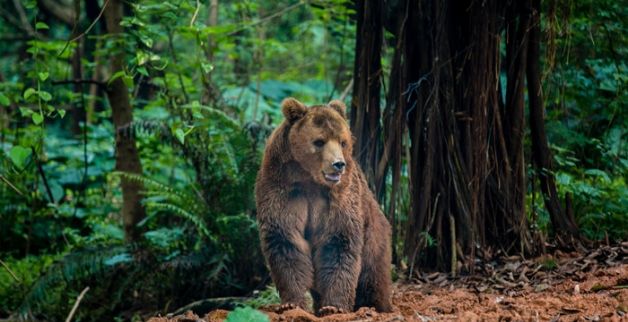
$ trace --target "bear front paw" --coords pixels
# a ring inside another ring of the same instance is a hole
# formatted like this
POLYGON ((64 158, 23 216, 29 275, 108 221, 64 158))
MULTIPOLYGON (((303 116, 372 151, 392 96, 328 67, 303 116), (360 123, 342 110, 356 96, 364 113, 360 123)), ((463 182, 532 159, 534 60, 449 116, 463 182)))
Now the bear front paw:
POLYGON ((321 316, 325 316, 335 314, 347 313, 347 311, 343 309, 338 308, 334 306, 325 306, 321 308, 320 308, 318 312, 318 315, 321 316))
POLYGON ((282 304, 274 311, 278 314, 282 314, 283 312, 295 309, 300 308, 300 306, 294 303, 286 303, 282 304))

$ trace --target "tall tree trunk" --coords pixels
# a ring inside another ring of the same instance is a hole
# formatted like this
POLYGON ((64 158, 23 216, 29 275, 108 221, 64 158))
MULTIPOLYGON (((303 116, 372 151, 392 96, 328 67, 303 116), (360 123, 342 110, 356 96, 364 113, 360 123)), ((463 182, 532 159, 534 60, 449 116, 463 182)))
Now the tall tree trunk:
POLYGON ((396 37, 395 50, 392 63, 392 68, 389 80, 389 89, 386 99, 386 106, 383 123, 384 129, 384 144, 382 156, 378 164, 377 177, 384 178, 388 167, 391 172, 391 190, 389 194, 387 214, 388 219, 392 226, 393 263, 400 264, 400 258, 397 247, 400 236, 397 202, 400 194, 402 164, 405 150, 403 144, 406 131, 406 103, 403 86, 407 84, 407 74, 402 63, 402 57, 406 49, 405 47, 406 27, 408 23, 408 5, 407 0, 393 8, 392 14, 395 18, 387 20, 397 23, 390 28, 396 37))
MULTIPOLYGON (((116 134, 115 138, 116 148, 116 170, 124 172, 142 174, 142 169, 135 139, 132 135, 125 135, 119 129, 132 123, 133 118, 128 89, 122 78, 118 77, 110 83, 107 92, 108 99, 112 109, 112 119, 116 134)), ((141 196, 142 184, 122 178, 121 186, 123 197, 123 203, 121 213, 123 219, 126 241, 133 241, 138 238, 139 232, 136 226, 145 216, 145 212, 141 202, 141 196)), ((104 12, 108 33, 115 37, 123 32, 120 22, 123 16, 123 0, 110 0, 104 12)), ((111 75, 124 70, 124 51, 121 47, 110 58, 111 75)))
MULTIPOLYGON (((508 77, 510 104, 502 104, 500 92, 500 44, 506 5, 499 0, 475 1, 422 1, 408 1, 407 20, 405 24, 403 58, 393 61, 393 73, 400 62, 406 76, 399 85, 403 91, 410 139, 410 156, 409 165, 411 200, 411 209, 406 230, 404 251, 411 265, 429 266, 455 272, 460 265, 472 271, 476 247, 494 246, 508 252, 532 250, 524 206, 525 186, 523 148, 523 74, 526 59, 517 54, 515 72, 508 77)), ((517 49, 526 44, 524 27, 527 23, 520 9, 512 12, 520 32, 514 35, 517 49)))
POLYGON ((527 78, 529 102, 529 118, 532 142, 532 153, 537 174, 540 178, 541 190, 543 195, 545 206, 549 213, 551 222, 555 232, 558 235, 564 234, 568 237, 576 237, 578 234, 578 228, 571 212, 564 212, 561 206, 560 200, 558 196, 553 172, 552 155, 549 148, 544 123, 544 108, 542 96, 540 69, 539 63, 540 53, 540 0, 532 0, 531 15, 530 42, 529 46, 527 70, 527 78))
POLYGON ((382 153, 381 148, 380 101, 381 78, 382 74, 381 63, 381 50, 383 38, 383 24, 384 4, 383 0, 358 0, 356 5, 357 9, 357 28, 354 73, 354 84, 350 115, 352 130, 357 139, 354 148, 354 153, 366 176, 370 186, 375 190, 375 193, 381 200, 384 180, 382 173, 378 178, 377 173, 378 161, 382 153))

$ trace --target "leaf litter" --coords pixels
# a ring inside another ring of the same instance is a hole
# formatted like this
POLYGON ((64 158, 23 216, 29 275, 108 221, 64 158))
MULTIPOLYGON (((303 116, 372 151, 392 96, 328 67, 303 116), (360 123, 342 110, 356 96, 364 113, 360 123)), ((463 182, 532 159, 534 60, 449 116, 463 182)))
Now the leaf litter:
MULTIPOLYGON (((450 274, 437 272, 418 272, 408 281, 396 283, 393 296, 394 313, 379 313, 371 308, 361 308, 356 312, 332 315, 320 318, 302 309, 295 309, 276 314, 277 304, 260 308, 272 322, 279 321, 440 321, 628 321, 628 241, 615 246, 603 246, 596 249, 576 252, 563 252, 556 249, 553 254, 527 260, 519 256, 504 256, 498 257, 487 254, 474 262, 475 274, 453 278, 450 274)), ((190 311, 183 315, 151 318, 150 322, 224 321, 230 312, 223 310, 214 310, 201 318, 190 311)))

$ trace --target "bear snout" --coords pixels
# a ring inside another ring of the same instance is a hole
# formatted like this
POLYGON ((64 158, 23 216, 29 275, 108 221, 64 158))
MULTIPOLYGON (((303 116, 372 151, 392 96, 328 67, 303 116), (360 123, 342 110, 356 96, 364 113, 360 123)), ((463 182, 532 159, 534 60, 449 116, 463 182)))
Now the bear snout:
POLYGON ((342 171, 344 168, 346 164, 344 161, 345 160, 338 160, 332 163, 333 168, 339 171, 342 171))

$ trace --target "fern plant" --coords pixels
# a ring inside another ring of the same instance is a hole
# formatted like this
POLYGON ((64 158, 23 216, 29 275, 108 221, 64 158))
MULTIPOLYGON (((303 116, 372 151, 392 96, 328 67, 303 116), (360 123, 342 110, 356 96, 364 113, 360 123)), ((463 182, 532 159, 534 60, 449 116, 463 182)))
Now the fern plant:
POLYGON ((210 215, 211 213, 204 199, 196 193, 189 193, 195 189, 185 190, 175 188, 148 177, 134 174, 121 172, 114 172, 114 174, 142 184, 144 188, 144 204, 149 214, 147 218, 139 224, 142 225, 152 218, 161 214, 171 214, 183 218, 193 225, 199 234, 204 237, 215 241, 208 227, 205 217, 210 215))

